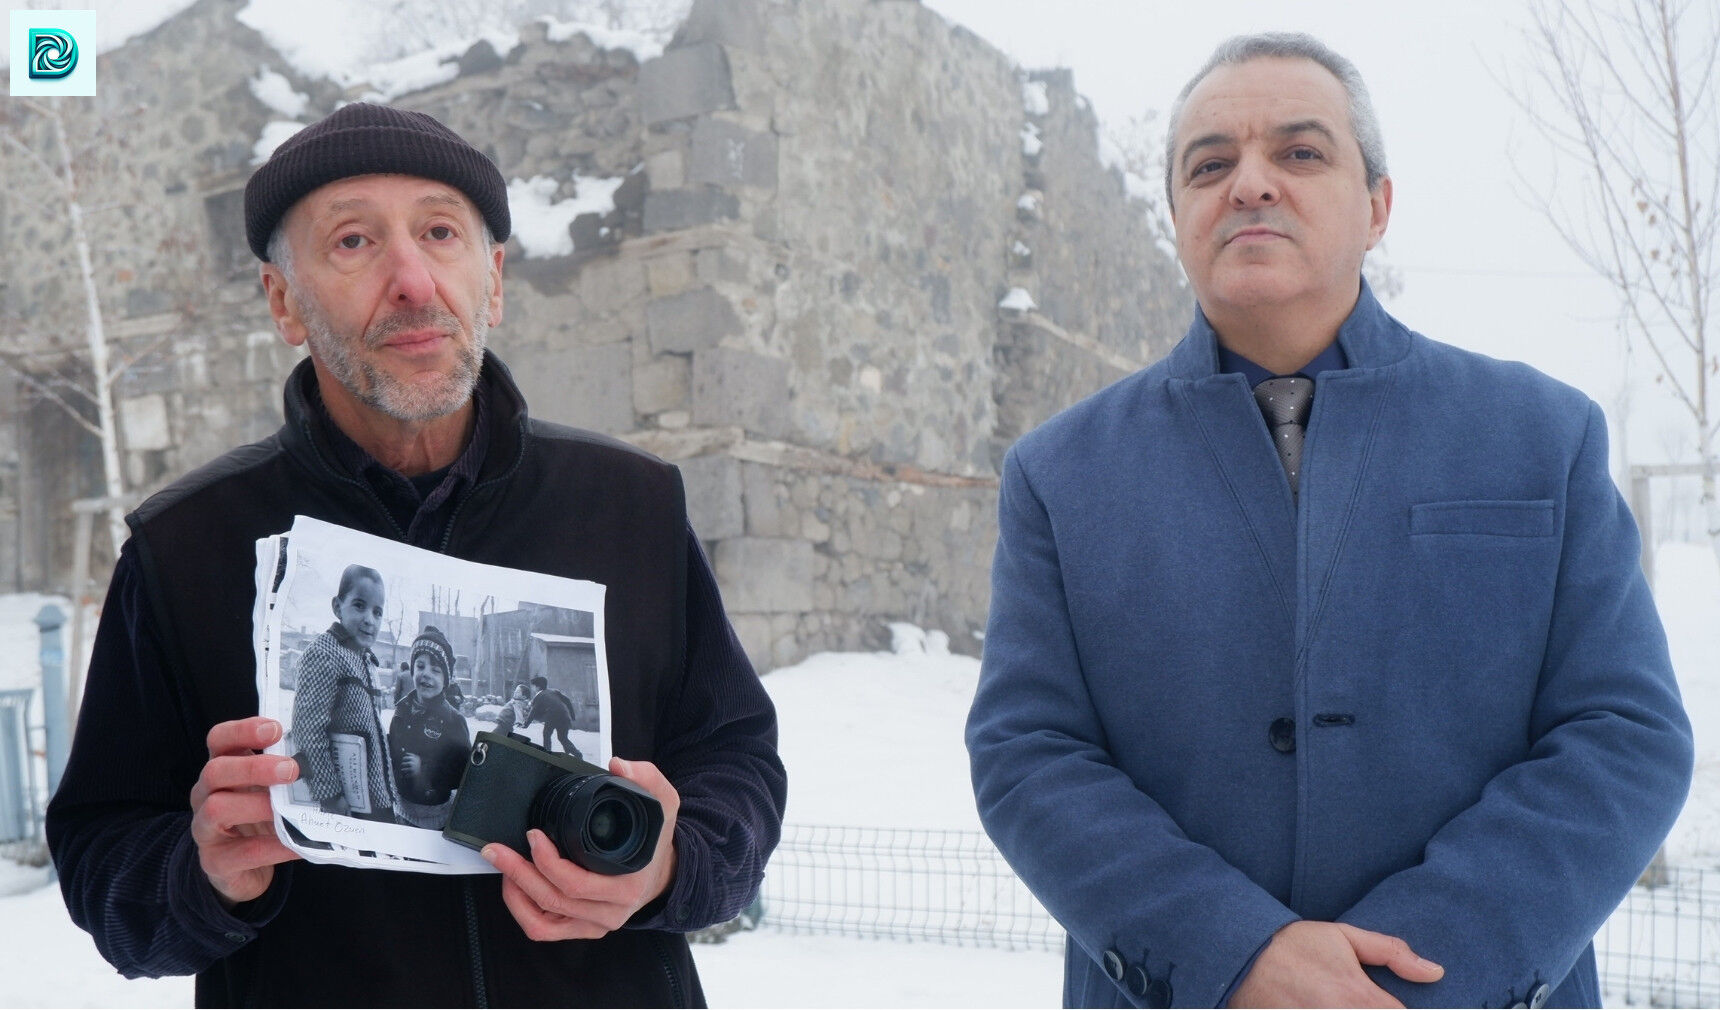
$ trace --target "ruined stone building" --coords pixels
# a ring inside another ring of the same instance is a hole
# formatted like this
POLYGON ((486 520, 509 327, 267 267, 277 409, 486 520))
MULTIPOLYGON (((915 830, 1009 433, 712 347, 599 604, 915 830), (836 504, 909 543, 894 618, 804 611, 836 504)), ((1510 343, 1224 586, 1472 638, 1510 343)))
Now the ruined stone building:
MULTIPOLYGON (((615 434, 681 465, 692 513, 745 646, 764 670, 824 649, 875 648, 888 641, 887 620, 947 630, 954 649, 976 653, 985 620, 999 462, 1012 439, 1064 406, 1162 355, 1186 327, 1188 295, 1119 173, 1100 162, 1096 121, 1066 72, 1026 73, 982 40, 909 0, 698 0, 664 54, 645 61, 533 23, 505 54, 481 41, 458 59, 457 76, 393 101, 435 115, 492 155, 508 180, 550 179, 551 202, 576 196, 584 179, 620 180, 610 210, 572 220, 570 252, 538 256, 509 241, 505 321, 490 337, 539 416, 615 434)), ((100 96, 61 102, 92 238, 95 274, 116 360, 132 362, 114 385, 127 486, 144 490, 278 426, 280 383, 299 355, 274 336, 242 233, 241 199, 260 135, 282 115, 259 100, 253 79, 272 70, 308 98, 303 123, 363 94, 303 76, 235 16, 244 0, 206 0, 102 58, 100 96)), ((0 590, 65 588, 71 554, 70 500, 102 493, 95 441, 43 392, 64 377, 85 378, 83 294, 59 195, 15 147, 0 147, 0 334, 33 384, 0 371, 0 590)), ((54 164, 56 140, 41 121, 16 112, 3 125, 54 164)))

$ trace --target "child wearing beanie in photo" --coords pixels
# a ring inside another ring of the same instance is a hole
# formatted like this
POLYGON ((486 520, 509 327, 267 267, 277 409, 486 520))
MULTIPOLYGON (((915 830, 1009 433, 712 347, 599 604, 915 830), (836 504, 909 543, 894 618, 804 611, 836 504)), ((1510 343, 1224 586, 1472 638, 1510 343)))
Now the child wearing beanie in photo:
POLYGON ((433 626, 426 626, 414 641, 411 656, 412 691, 404 696, 395 708, 388 734, 389 749, 396 776, 402 820, 417 827, 439 830, 447 823, 454 792, 460 781, 471 745, 469 728, 462 714, 449 702, 455 658, 452 647, 441 631, 433 626))

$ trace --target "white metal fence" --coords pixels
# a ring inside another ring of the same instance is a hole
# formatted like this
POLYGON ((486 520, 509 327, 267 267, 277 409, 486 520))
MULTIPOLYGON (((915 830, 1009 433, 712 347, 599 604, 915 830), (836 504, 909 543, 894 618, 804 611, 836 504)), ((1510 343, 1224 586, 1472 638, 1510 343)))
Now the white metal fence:
MULTIPOLYGON (((788 931, 1019 949, 1062 950, 1064 931, 1031 895, 982 832, 790 825, 771 861, 763 891, 763 926, 788 931)), ((1670 866, 1659 887, 1636 886, 1596 938, 1602 986, 1613 997, 1641 1006, 1672 1007, 1720 1006, 1720 870, 1670 866)))

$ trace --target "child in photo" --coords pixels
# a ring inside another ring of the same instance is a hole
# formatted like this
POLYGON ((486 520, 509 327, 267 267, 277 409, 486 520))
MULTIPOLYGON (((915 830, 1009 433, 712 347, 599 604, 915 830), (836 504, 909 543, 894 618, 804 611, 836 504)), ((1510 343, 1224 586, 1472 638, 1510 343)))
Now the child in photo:
POLYGON ((388 733, 389 749, 396 776, 402 820, 417 827, 439 830, 447 823, 454 793, 460 781, 471 745, 468 725, 451 698, 458 690, 451 680, 455 654, 446 637, 435 626, 426 626, 413 643, 411 662, 414 690, 401 699, 394 711, 388 733))
POLYGON ((379 698, 370 683, 371 648, 381 624, 385 594, 382 577, 376 570, 356 564, 345 568, 332 604, 336 621, 307 647, 300 661, 291 723, 303 779, 313 800, 326 812, 392 823, 395 798, 379 713, 379 698))

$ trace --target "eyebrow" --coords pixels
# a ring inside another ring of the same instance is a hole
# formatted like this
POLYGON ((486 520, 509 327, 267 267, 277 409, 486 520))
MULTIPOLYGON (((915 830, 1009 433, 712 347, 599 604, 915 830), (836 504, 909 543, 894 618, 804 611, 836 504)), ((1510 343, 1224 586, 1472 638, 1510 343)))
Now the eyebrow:
MULTIPOLYGON (((374 205, 374 201, 361 197, 350 197, 332 202, 325 211, 325 215, 367 208, 374 205)), ((415 202, 419 205, 445 205, 457 208, 463 208, 467 205, 461 198, 451 193, 439 192, 425 195, 415 202)))
MULTIPOLYGON (((1336 134, 1322 121, 1317 119, 1305 119, 1282 124, 1271 129, 1270 134, 1277 139, 1286 139, 1300 134, 1309 133, 1317 134, 1335 146, 1337 142, 1336 134)), ((1224 133, 1209 133, 1191 140, 1184 149, 1179 160, 1182 171, 1186 174, 1191 156, 1201 149, 1235 143, 1235 136, 1224 133)))

